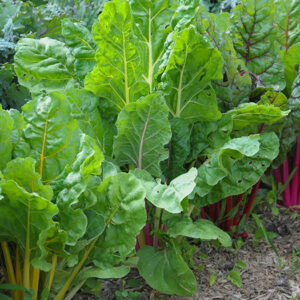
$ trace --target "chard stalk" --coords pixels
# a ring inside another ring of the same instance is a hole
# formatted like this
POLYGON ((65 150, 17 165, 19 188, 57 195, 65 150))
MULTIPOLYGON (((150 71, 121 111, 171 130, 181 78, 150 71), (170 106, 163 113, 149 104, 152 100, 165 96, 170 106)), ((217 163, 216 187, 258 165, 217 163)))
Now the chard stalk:
POLYGON ((33 300, 37 300, 38 294, 39 281, 40 275, 40 269, 38 268, 32 268, 32 281, 31 286, 34 292, 34 295, 33 300))
POLYGON ((292 206, 297 205, 298 200, 299 182, 299 174, 300 156, 300 134, 297 139, 297 143, 296 154, 294 162, 294 168, 298 168, 297 169, 293 177, 291 184, 291 204, 292 206))
POLYGON ((48 286, 47 288, 49 293, 50 293, 51 288, 54 277, 55 272, 57 263, 57 255, 53 255, 52 258, 52 266, 50 272, 48 286))
MULTIPOLYGON (((291 206, 290 191, 290 185, 289 183, 286 187, 286 188, 283 193, 284 195, 284 205, 287 207, 291 206)), ((283 164, 283 181, 284 183, 288 180, 289 174, 288 158, 287 156, 283 164)))
MULTIPOLYGON (((154 228, 156 230, 158 230, 160 226, 161 209, 157 207, 156 207, 155 211, 154 228)), ((157 247, 158 245, 158 239, 157 235, 154 235, 153 244, 154 247, 157 247)))
POLYGON ((16 280, 13 266, 10 253, 9 251, 8 244, 7 242, 1 242, 1 245, 5 262, 7 272, 8 276, 9 283, 13 284, 17 284, 16 280))

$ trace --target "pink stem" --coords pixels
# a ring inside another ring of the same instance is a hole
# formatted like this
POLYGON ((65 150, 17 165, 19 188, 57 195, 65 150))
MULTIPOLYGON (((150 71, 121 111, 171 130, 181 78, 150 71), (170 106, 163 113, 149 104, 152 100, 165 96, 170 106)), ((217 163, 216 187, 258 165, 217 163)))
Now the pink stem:
MULTIPOLYGON (((284 197, 284 201, 283 199, 284 204, 286 207, 290 207, 291 205, 290 190, 290 186, 289 183, 286 187, 286 188, 283 193, 284 197)), ((283 181, 284 183, 288 180, 289 174, 288 158, 287 156, 283 164, 283 181)))
POLYGON ((275 178, 275 181, 278 185, 278 183, 282 183, 282 178, 280 168, 278 168, 274 170, 273 173, 273 174, 275 178))
POLYGON ((299 181, 299 174, 300 156, 300 135, 299 135, 297 140, 297 144, 296 153, 294 164, 294 168, 297 168, 296 172, 293 177, 291 183, 291 205, 297 205, 298 199, 299 181))
POLYGON ((150 232, 151 232, 150 224, 147 223, 145 226, 144 230, 145 230, 146 245, 151 246, 153 246, 152 240, 150 232))

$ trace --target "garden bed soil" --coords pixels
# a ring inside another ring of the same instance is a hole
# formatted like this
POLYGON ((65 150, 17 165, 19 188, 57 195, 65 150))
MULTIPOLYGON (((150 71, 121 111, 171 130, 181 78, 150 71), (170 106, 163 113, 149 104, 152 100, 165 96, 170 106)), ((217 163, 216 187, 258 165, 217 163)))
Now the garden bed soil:
MULTIPOLYGON (((277 217, 272 216, 269 212, 259 217, 263 220, 267 231, 272 231, 278 235, 273 241, 276 248, 281 258, 281 267, 273 248, 264 240, 260 241, 258 245, 254 247, 253 242, 254 233, 250 233, 244 244, 237 254, 221 248, 217 250, 213 247, 209 247, 207 243, 202 243, 199 250, 208 256, 208 260, 204 261, 196 259, 197 264, 203 264, 204 268, 200 271, 195 272, 197 280, 197 291, 195 295, 189 298, 185 297, 171 296, 163 295, 149 287, 140 277, 136 271, 131 272, 126 278, 115 280, 104 280, 103 285, 101 299, 105 299, 109 300, 116 299, 114 291, 123 289, 123 283, 130 279, 138 280, 142 284, 136 288, 129 288, 125 286, 126 291, 136 291, 140 292, 139 299, 146 299, 155 300, 159 299, 180 300, 190 299, 205 300, 215 300, 219 299, 226 300, 256 300, 277 300, 296 299, 300 299, 300 265, 296 270, 293 261, 293 250, 299 249, 300 239, 300 214, 294 218, 291 218, 291 214, 282 214, 277 217), (246 268, 241 273, 242 287, 238 288, 227 279, 227 276, 237 260, 241 260, 246 264, 246 268), (213 272, 217 275, 217 280, 211 288, 209 285, 209 278, 213 272)), ((91 300, 90 296, 86 298, 79 294, 76 300, 91 300)), ((298 255, 298 266, 300 262, 300 258, 298 255)))

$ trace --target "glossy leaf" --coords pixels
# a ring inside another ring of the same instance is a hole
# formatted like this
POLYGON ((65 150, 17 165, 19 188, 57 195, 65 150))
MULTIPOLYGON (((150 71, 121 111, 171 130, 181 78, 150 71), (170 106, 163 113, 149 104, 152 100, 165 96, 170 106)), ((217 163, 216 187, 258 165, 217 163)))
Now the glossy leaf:
POLYGON ((200 202, 196 202, 201 206, 214 203, 229 196, 236 195, 243 193, 257 182, 271 163, 278 155, 279 141, 274 132, 258 135, 254 135, 247 137, 236 138, 231 140, 222 147, 218 152, 214 153, 210 159, 200 166, 196 180, 197 185, 195 191, 201 197, 200 202))
POLYGON ((118 112, 127 104, 135 101, 143 95, 148 93, 148 87, 142 77, 143 71, 141 66, 142 62, 136 47, 137 40, 133 30, 133 22, 132 13, 128 1, 122 0, 115 0, 105 4, 103 12, 99 15, 99 22, 96 22, 93 27, 93 38, 99 47, 96 54, 96 60, 97 64, 93 71, 86 76, 85 83, 85 88, 91 91, 96 95, 104 98, 113 103, 114 109, 118 112))
POLYGON ((221 115, 218 109, 215 93, 211 86, 211 80, 222 79, 222 62, 220 54, 216 49, 210 48, 208 44, 194 28, 190 27, 185 29, 180 33, 173 36, 174 44, 171 54, 164 63, 165 69, 162 75, 162 89, 166 96, 166 101, 171 113, 173 117, 178 117, 189 120, 194 120, 211 121, 219 119, 221 115))
POLYGON ((171 246, 163 250, 159 250, 148 246, 144 246, 138 251, 137 255, 139 259, 138 264, 138 269, 140 274, 147 282, 151 287, 167 294, 175 294, 181 296, 192 296, 196 290, 196 280, 193 273, 185 262, 177 249, 171 246))
POLYGON ((235 49, 244 60, 248 70, 258 76, 262 85, 273 88, 278 91, 282 90, 285 86, 284 73, 284 68, 279 55, 277 44, 275 41, 276 37, 276 28, 274 25, 275 14, 274 16, 274 5, 273 0, 242 0, 240 5, 239 5, 234 8, 233 20, 234 25, 231 31, 231 35, 235 49))
POLYGON ((90 259, 97 267, 112 266, 124 260, 134 249, 136 241, 136 237, 145 224, 146 220, 146 215, 144 198, 146 194, 144 189, 140 182, 131 174, 119 173, 116 175, 105 179, 98 189, 98 200, 96 204, 90 208, 98 212, 104 217, 106 225, 106 230, 97 241, 95 248, 90 255, 90 259), (101 251, 97 251, 100 247, 101 251))
POLYGON ((75 68, 78 76, 82 81, 87 73, 91 71, 94 67, 96 63, 95 60, 96 46, 92 39, 91 33, 87 28, 82 25, 78 23, 74 23, 67 19, 62 20, 62 34, 65 38, 65 42, 70 48, 72 53, 75 58, 75 68))
POLYGON ((19 158, 8 163, 6 168, 3 173, 4 179, 0 181, 1 192, 4 197, 0 201, 0 228, 1 226, 0 236, 1 240, 12 241, 16 243, 22 252, 28 247, 30 247, 30 259, 35 267, 47 271, 52 267, 46 260, 48 250, 45 249, 45 245, 39 242, 41 236, 47 233, 49 229, 56 225, 52 219, 58 211, 57 207, 51 202, 52 192, 50 187, 42 184, 39 174, 35 172, 34 160, 30 158, 23 159, 19 158))
POLYGON ((210 41, 211 45, 220 51, 222 55, 222 59, 224 64, 223 69, 223 78, 219 80, 213 81, 213 86, 222 110, 225 111, 236 106, 242 102, 248 101, 250 95, 252 82, 249 73, 242 59, 238 58, 229 34, 230 32, 231 24, 230 15, 226 13, 222 13, 218 15, 210 14, 202 7, 200 7, 197 13, 197 29, 204 37, 210 41))
POLYGON ((71 109, 69 104, 66 100, 66 96, 55 91, 51 94, 36 98, 28 103, 22 108, 25 122, 28 124, 24 131, 24 135, 25 141, 29 144, 31 149, 30 156, 37 160, 37 169, 41 176, 44 182, 49 182, 53 180, 62 172, 66 165, 72 161, 76 155, 79 144, 79 133, 77 122, 71 116, 71 109))
POLYGON ((38 40, 26 38, 19 40, 16 49, 16 53, 14 62, 15 66, 15 71, 18 77, 19 83, 28 88, 33 93, 39 93, 45 90, 50 92, 55 91, 64 90, 68 84, 73 78, 73 68, 74 58, 68 49, 63 43, 53 39, 47 38, 43 38, 38 40))
POLYGON ((162 185, 159 181, 155 181, 150 174, 143 170, 136 169, 130 173, 134 174, 139 180, 140 180, 146 191, 146 196, 147 200, 157 207, 162 208, 171 213, 178 213, 182 211, 181 203, 193 190, 195 186, 195 182, 194 181, 197 175, 197 171, 195 168, 191 168, 188 172, 177 177, 171 181, 169 185, 163 184, 162 185))
POLYGON ((201 218, 194 222, 190 217, 178 215, 174 215, 163 213, 163 221, 168 229, 168 233, 171 237, 184 236, 197 239, 200 239, 204 241, 214 240, 218 240, 224 247, 231 247, 232 243, 230 236, 215 225, 211 221, 201 218))
POLYGON ((14 124, 14 120, 10 117, 8 112, 2 109, 1 104, 0 106, 0 145, 1 143, 0 152, 0 170, 4 168, 5 167, 7 162, 11 161, 12 149, 12 132, 14 124))
POLYGON ((167 151, 163 148, 169 141, 171 137, 170 125, 168 119, 168 109, 162 96, 154 93, 147 96, 134 103, 127 105, 118 116, 117 124, 118 133, 114 142, 114 154, 120 165, 128 164, 140 169, 145 170, 154 176, 159 177, 161 172, 159 163, 167 158, 167 151))

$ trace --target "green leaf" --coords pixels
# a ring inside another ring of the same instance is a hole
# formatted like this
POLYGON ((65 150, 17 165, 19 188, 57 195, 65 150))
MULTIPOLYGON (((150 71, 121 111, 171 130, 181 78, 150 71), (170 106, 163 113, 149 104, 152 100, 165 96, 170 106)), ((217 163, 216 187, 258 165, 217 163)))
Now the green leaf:
POLYGON ((233 284, 240 288, 242 287, 242 282, 240 276, 240 270, 236 269, 232 269, 227 277, 233 284))
POLYGON ((201 198, 198 204, 202 206, 214 203, 229 196, 236 195, 243 193, 257 182, 278 154, 279 141, 274 132, 258 135, 254 135, 247 137, 236 138, 231 140, 222 147, 218 152, 214 153, 210 159, 200 166, 196 180, 196 186, 195 190, 201 198))
POLYGON ((25 140, 30 146, 30 156, 37 160, 37 169, 41 176, 44 182, 49 182, 54 180, 64 169, 66 165, 71 163, 76 155, 79 147, 79 133, 77 122, 71 116, 71 109, 65 95, 57 92, 53 92, 48 95, 37 97, 22 107, 24 119, 27 125, 24 131, 24 136, 25 140))
POLYGON ((105 4, 103 12, 99 15, 99 22, 94 23, 92 34, 95 41, 99 47, 96 54, 96 60, 97 64, 93 71, 86 76, 85 83, 85 88, 91 91, 96 95, 104 98, 112 103, 116 112, 119 112, 127 104, 135 101, 143 95, 148 94, 148 87, 142 76, 142 62, 137 50, 136 43, 138 42, 133 30, 133 22, 132 13, 128 1, 122 0, 115 0, 105 4))
MULTIPOLYGON (((298 70, 300 63, 300 40, 299 42, 295 44, 290 47, 287 53, 283 52, 282 54, 281 52, 283 62, 285 67, 285 71, 286 87, 285 91, 290 97, 292 90, 292 86, 295 79, 299 73, 298 70)), ((299 28, 299 35, 300 33, 300 26, 298 26, 299 28)))
POLYGON ((284 69, 278 50, 277 43, 275 42, 276 36, 276 28, 274 25, 275 18, 274 11, 274 0, 242 0, 240 5, 236 6, 234 9, 233 20, 234 26, 230 31, 235 49, 243 59, 249 71, 258 76, 261 82, 258 84, 274 88, 277 92, 285 88, 284 69))
POLYGON ((163 215, 163 221, 168 229, 168 234, 172 237, 182 236, 186 236, 192 238, 200 239, 204 241, 217 240, 225 247, 231 247, 232 243, 230 236, 225 232, 220 229, 210 221, 205 219, 200 218, 195 223, 190 217, 186 217, 178 215, 173 215, 165 213, 163 215))
POLYGON ((87 28, 82 25, 78 23, 74 23, 67 19, 62 20, 62 34, 65 38, 65 42, 71 50, 72 54, 75 58, 75 68, 78 76, 82 81, 86 74, 92 70, 96 64, 95 59, 96 46, 92 39, 91 33, 87 28))
POLYGON ((169 33, 165 29, 169 23, 175 11, 176 6, 175 6, 172 0, 162 0, 158 1, 154 0, 147 0, 143 1, 135 0, 130 1, 133 18, 135 25, 134 30, 140 42, 138 49, 140 56, 144 58, 142 62, 143 66, 143 76, 149 87, 150 94, 154 88, 154 75, 157 73, 160 61, 164 53, 164 44, 169 33))
POLYGON ((263 105, 271 105, 275 107, 279 107, 282 111, 287 111, 288 109, 288 100, 286 96, 282 93, 280 92, 276 92, 268 90, 265 94, 261 96, 261 99, 258 103, 258 104, 263 105))
POLYGON ((42 242, 43 238, 51 228, 56 225, 52 219, 57 213, 58 209, 54 204, 50 202, 52 194, 51 188, 42 184, 39 174, 35 172, 34 160, 30 158, 23 159, 19 158, 8 163, 6 168, 3 173, 4 177, 0 182, 1 193, 4 197, 0 201, 0 239, 3 240, 15 242, 23 253, 26 248, 30 247, 30 259, 35 267, 39 268, 45 271, 49 271, 51 266, 46 259, 48 251, 42 242))
POLYGON ((54 91, 64 90, 73 77, 73 68, 74 58, 62 42, 48 38, 44 38, 37 40, 28 38, 24 38, 19 41, 16 48, 16 53, 14 61, 16 73, 20 84, 25 86, 33 93, 39 93, 44 90, 49 92, 54 91))
POLYGON ((172 137, 170 142, 168 146, 169 150, 169 157, 168 161, 163 162, 163 172, 168 180, 171 180, 185 172, 187 172, 183 166, 187 159, 190 152, 190 145, 191 141, 190 140, 191 130, 192 126, 189 122, 183 119, 178 118, 174 118, 170 120, 172 133, 172 137))
POLYGON ((147 200, 157 207, 162 208, 171 213, 180 213, 183 209, 181 203, 193 190, 195 186, 194 180, 197 175, 197 171, 195 168, 191 168, 188 172, 179 176, 171 181, 169 185, 162 184, 158 181, 155 181, 150 174, 143 170, 137 169, 130 172, 136 176, 140 180, 146 191, 146 196, 147 200))
MULTIPOLYGON (((230 111, 227 113, 232 117, 233 123, 233 130, 237 130, 254 125, 259 125, 263 123, 269 125, 273 123, 277 122, 281 120, 289 114, 288 110, 283 111, 278 107, 271 105, 267 104, 267 105, 258 104, 250 102, 251 103, 246 103, 242 104, 235 109, 230 111)), ((285 97, 282 93, 281 96, 285 97)))
POLYGON ((111 177, 106 178, 97 190, 97 203, 88 209, 96 211, 104 217, 106 225, 106 230, 100 237, 97 242, 94 249, 90 255, 90 259, 96 266, 101 268, 111 266, 121 262, 134 250, 136 242, 136 237, 144 226, 146 221, 146 215, 144 199, 146 195, 145 190, 137 178, 131 174, 119 173, 111 177))
POLYGON ((168 154, 164 147, 169 142, 171 135, 170 125, 168 119, 168 109, 162 96, 154 93, 147 96, 134 103, 127 105, 121 112, 118 117, 117 124, 118 134, 115 139, 113 147, 114 147, 114 154, 120 165, 128 164, 140 169, 145 170, 154 176, 160 177, 161 173, 160 166, 160 162, 166 159, 168 154))
POLYGON ((221 52, 224 65, 223 68, 223 78, 219 80, 213 81, 213 86, 222 109, 224 111, 231 109, 242 102, 248 101, 249 95, 250 95, 252 82, 247 69, 242 59, 238 58, 229 34, 231 25, 230 16, 228 13, 222 13, 218 15, 210 14, 202 7, 200 7, 197 14, 197 29, 205 38, 209 40, 212 46, 216 48, 221 52))
POLYGON ((90 92, 83 89, 71 88, 66 91, 67 99, 71 105, 72 113, 72 117, 77 120, 78 125, 82 132, 94 138, 104 154, 110 156, 112 152, 113 137, 115 134, 115 127, 111 124, 106 121, 101 119, 100 112, 98 108, 99 102, 99 98, 94 95, 90 92))
POLYGON ((300 16, 300 0, 283 1, 285 0, 275 0, 275 22, 278 28, 277 33, 277 40, 281 47, 287 53, 292 46, 296 43, 300 42, 300 26, 299 22, 300 16))
POLYGON ((185 29, 179 34, 173 36, 174 44, 170 55, 164 63, 165 69, 161 77, 162 81, 162 89, 166 96, 166 101, 171 113, 175 117, 191 120, 214 121, 220 118, 221 114, 218 109, 215 93, 211 86, 211 80, 222 79, 222 62, 220 54, 216 49, 210 48, 208 44, 194 28, 190 27, 185 29))
POLYGON ((163 293, 170 294, 175 294, 181 296, 192 296, 196 291, 196 280, 193 273, 189 268, 178 251, 175 247, 169 247, 163 250, 159 250, 148 246, 144 246, 138 251, 137 256, 139 257, 138 268, 140 274, 151 287, 163 293))
POLYGON ((0 145, 1 143, 0 152, 0 170, 4 168, 5 167, 7 162, 11 161, 12 149, 12 132, 14 124, 13 120, 10 116, 8 112, 2 109, 1 104, 0 107, 0 145))
POLYGON ((237 260, 235 264, 235 266, 240 268, 241 269, 245 269, 246 268, 246 264, 241 260, 237 260))
POLYGON ((217 278, 216 274, 214 273, 212 273, 209 279, 209 284, 211 288, 214 284, 217 278))
POLYGON ((98 278, 102 279, 115 278, 121 278, 126 276, 130 271, 130 267, 128 267, 123 265, 119 267, 107 268, 102 268, 90 267, 84 270, 78 274, 78 278, 75 280, 81 280, 89 278, 98 278))

